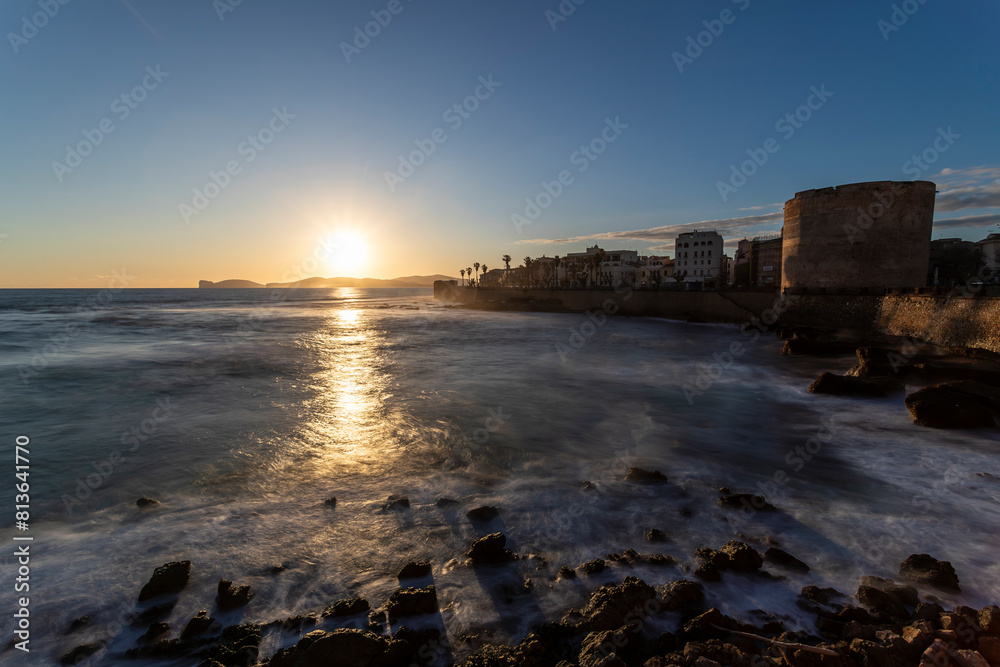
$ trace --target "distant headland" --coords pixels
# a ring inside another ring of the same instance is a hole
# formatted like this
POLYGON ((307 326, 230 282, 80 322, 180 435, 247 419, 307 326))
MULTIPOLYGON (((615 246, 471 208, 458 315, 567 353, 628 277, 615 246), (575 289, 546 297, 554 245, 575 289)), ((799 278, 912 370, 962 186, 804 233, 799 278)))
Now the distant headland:
POLYGON ((432 287, 435 281, 456 279, 439 274, 426 276, 409 276, 386 280, 382 279, 338 277, 329 278, 313 277, 293 282, 279 282, 263 284, 248 280, 234 279, 217 282, 203 280, 199 281, 199 289, 244 289, 267 288, 403 288, 432 287))

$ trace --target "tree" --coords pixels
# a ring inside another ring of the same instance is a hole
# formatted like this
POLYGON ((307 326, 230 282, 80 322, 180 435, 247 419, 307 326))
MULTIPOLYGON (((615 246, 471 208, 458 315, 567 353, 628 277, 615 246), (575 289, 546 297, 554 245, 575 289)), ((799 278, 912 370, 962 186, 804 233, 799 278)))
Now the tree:
POLYGON ((511 256, 507 254, 506 254, 502 256, 502 260, 505 265, 506 270, 510 270, 510 263, 512 260, 511 256))
POLYGON ((488 271, 488 269, 487 267, 484 263, 482 266, 482 271, 484 279, 486 275, 488 271))
POLYGON ((466 274, 465 268, 460 270, 460 274, 462 277, 462 283, 464 287, 464 278, 466 274))
POLYGON ((467 266, 466 271, 466 272, 469 277, 470 286, 472 283, 472 268, 467 266))
POLYGON ((476 262, 473 265, 476 271, 476 277, 477 285, 479 281, 479 277, 480 263, 476 262))
POLYGON ((533 262, 529 255, 524 258, 525 273, 526 277, 525 282, 528 287, 532 286, 532 277, 531 272, 533 262))

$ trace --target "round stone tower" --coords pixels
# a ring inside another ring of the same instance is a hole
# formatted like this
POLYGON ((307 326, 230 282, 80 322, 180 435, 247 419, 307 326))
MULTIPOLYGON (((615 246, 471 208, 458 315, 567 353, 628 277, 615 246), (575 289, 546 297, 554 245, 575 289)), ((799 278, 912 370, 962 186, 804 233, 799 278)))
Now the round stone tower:
POLYGON ((785 204, 783 237, 782 288, 865 289, 879 290, 891 287, 921 287, 926 285, 936 190, 935 183, 924 181, 893 182, 884 181, 852 184, 800 192, 785 204))

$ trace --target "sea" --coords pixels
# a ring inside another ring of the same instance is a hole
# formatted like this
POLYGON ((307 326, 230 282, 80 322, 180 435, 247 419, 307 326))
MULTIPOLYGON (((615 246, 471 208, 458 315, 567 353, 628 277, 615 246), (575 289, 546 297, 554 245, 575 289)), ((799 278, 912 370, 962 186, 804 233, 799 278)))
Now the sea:
MULTIPOLYGON (((410 560, 430 559, 433 573, 414 585, 435 584, 441 614, 405 620, 407 627, 440 627, 447 641, 442 663, 462 656, 469 637, 517 642, 537 623, 557 620, 601 584, 636 575, 654 586, 693 575, 695 549, 739 539, 762 551, 775 544, 811 566, 807 574, 766 566, 773 579, 726 572, 720 582, 706 584, 707 604, 746 621, 779 620, 789 629, 816 630, 795 597, 808 584, 854 593, 861 575, 897 577, 899 563, 912 553, 927 553, 955 565, 963 593, 921 590, 946 606, 1000 603, 1000 431, 942 431, 915 426, 899 393, 880 400, 809 395, 807 386, 823 371, 844 372, 855 359, 781 356, 777 336, 751 327, 579 314, 474 311, 437 302, 429 289, 171 290, 0 290, 0 431, 6 451, 0 505, 8 515, 0 528, 2 663, 46 666, 80 643, 102 640, 107 646, 85 664, 196 665, 197 658, 126 659, 146 628, 134 626, 138 593, 157 567, 170 561, 191 560, 192 578, 165 619, 174 638, 198 610, 208 610, 221 624, 262 623, 320 611, 337 600, 359 596, 379 608, 399 586, 396 573, 410 560), (495 567, 469 567, 464 555, 475 538, 502 531, 518 561, 495 567), (676 557, 676 565, 609 563, 605 571, 564 580, 556 571, 627 550, 676 557), (221 578, 252 586, 255 596, 245 608, 224 612, 213 605, 221 578), (764 496, 777 512, 719 506, 721 488, 764 496), (667 483, 640 484, 625 480, 630 467, 661 471, 667 483), (21 598, 28 598, 29 653, 7 644, 24 625, 21 598), (469 520, 467 510, 484 505, 499 507, 499 516, 486 524, 469 520), (86 614, 90 625, 66 634, 73 620, 86 614), (654 527, 667 535, 665 542, 646 541, 654 527), (14 487, 28 480, 27 499, 14 487), (143 496, 160 504, 137 508, 143 496)), ((271 626, 261 643, 261 658, 297 641, 298 633, 271 626)), ((668 614, 648 619, 650 632, 675 630, 679 616, 668 614)))

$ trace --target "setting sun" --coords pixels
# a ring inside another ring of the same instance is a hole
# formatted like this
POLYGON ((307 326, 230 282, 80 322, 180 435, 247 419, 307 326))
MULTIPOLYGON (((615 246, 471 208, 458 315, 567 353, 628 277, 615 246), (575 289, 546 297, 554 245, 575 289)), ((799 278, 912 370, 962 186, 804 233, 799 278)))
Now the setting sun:
POLYGON ((369 257, 367 241, 359 234, 351 230, 341 230, 331 234, 327 246, 330 254, 326 262, 326 266, 332 276, 345 276, 352 275, 356 272, 362 270, 367 266, 369 257))

